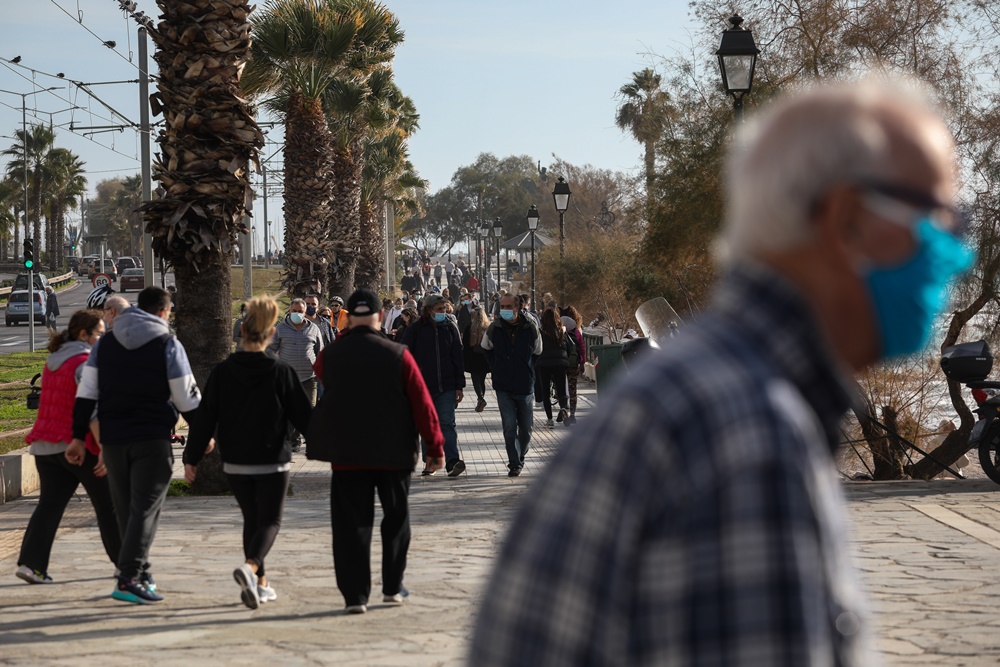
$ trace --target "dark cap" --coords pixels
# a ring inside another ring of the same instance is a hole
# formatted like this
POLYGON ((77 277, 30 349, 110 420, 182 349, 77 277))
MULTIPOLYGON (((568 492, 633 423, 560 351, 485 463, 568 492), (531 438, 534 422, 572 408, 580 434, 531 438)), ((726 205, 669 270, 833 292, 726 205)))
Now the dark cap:
POLYGON ((381 301, 376 293, 367 289, 359 289, 350 295, 347 302, 347 310, 349 315, 361 317, 365 317, 380 313, 381 309, 381 301))
POLYGON ((429 309, 434 307, 440 303, 447 301, 445 297, 439 294, 431 294, 426 296, 423 300, 423 309, 429 309))

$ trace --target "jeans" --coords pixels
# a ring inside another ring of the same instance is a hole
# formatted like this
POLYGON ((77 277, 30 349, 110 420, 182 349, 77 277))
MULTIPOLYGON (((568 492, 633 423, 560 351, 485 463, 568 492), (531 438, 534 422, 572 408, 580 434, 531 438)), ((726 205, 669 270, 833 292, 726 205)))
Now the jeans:
POLYGON ((533 422, 533 393, 519 395, 508 392, 497 390, 496 394, 501 418, 503 433, 509 462, 508 468, 519 468, 523 466, 525 456, 528 452, 533 422))
POLYGON ((225 474, 244 518, 243 541, 244 556, 248 560, 252 560, 258 565, 257 576, 266 576, 264 560, 273 545, 280 528, 282 513, 290 475, 289 471, 276 473, 255 475, 225 474))
POLYGON ((36 456, 35 461, 40 483, 40 491, 38 504, 30 519, 23 537, 18 563, 47 574, 52 546, 65 509, 80 484, 84 486, 94 508, 103 545, 112 563, 117 561, 121 547, 121 539, 110 492, 107 477, 94 477, 93 470, 99 458, 88 451, 82 464, 78 466, 69 463, 62 454, 36 456))
MULTIPOLYGON (((438 416, 442 433, 444 437, 444 449, 446 464, 448 471, 460 457, 457 441, 457 434, 455 417, 456 405, 456 391, 448 390, 431 396, 438 416)), ((427 442, 421 437, 421 449, 423 460, 427 459, 427 442)))
POLYGON ((132 579, 149 570, 148 556, 157 528, 160 514, 172 474, 173 454, 169 440, 155 440, 104 446, 103 451, 104 461, 108 472, 107 476, 122 539, 122 545, 117 561, 122 577, 132 579))
POLYGON ((337 584, 348 606, 368 603, 371 587, 370 551, 374 517, 374 494, 376 490, 384 513, 380 529, 383 547, 382 564, 383 595, 394 595, 401 591, 411 533, 408 505, 411 472, 407 470, 334 470, 331 476, 331 512, 334 565, 337 584))

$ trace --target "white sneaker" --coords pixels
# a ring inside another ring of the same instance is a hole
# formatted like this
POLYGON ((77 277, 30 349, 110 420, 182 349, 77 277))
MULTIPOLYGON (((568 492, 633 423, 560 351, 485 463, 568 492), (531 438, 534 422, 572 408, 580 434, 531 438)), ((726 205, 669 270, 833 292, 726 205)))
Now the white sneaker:
POLYGON ((31 584, 50 584, 54 582, 47 574, 39 572, 25 565, 20 565, 15 573, 17 577, 31 584))
POLYGON ((405 586, 401 586, 399 592, 393 595, 383 595, 383 603, 395 605, 402 605, 409 596, 409 592, 405 586))
POLYGON ((277 596, 275 590, 269 586, 263 586, 258 584, 258 597, 261 603, 277 600, 277 596))
POLYGON ((251 569, 248 564, 244 563, 233 571, 234 580, 241 586, 241 599, 246 606, 251 609, 257 609, 260 603, 260 599, 258 595, 258 577, 251 569))

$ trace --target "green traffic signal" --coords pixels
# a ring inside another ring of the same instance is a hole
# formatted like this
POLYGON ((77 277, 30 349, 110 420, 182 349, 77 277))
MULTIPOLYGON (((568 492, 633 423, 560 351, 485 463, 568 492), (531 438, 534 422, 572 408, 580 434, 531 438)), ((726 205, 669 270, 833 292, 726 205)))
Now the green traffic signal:
POLYGON ((29 270, 33 268, 34 262, 33 264, 33 260, 27 258, 24 262, 24 267, 29 270))

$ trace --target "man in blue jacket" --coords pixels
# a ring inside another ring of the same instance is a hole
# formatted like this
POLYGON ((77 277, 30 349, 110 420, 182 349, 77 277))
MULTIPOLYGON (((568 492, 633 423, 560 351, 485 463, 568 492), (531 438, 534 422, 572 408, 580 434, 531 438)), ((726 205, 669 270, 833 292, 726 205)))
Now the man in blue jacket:
POLYGON ((492 383, 497 396, 508 459, 509 477, 516 477, 520 474, 530 442, 533 423, 534 358, 542 353, 542 341, 534 322, 522 313, 520 299, 513 294, 504 294, 499 301, 499 319, 489 326, 481 342, 491 368, 492 383))
POLYGON ((122 547, 117 561, 120 572, 112 598, 142 605, 162 601, 149 570, 148 555, 172 473, 171 433, 180 411, 191 424, 201 398, 183 346, 169 331, 167 323, 172 308, 169 293, 157 287, 149 287, 138 293, 138 307, 128 308, 115 318, 114 328, 95 344, 83 369, 73 413, 73 440, 66 452, 67 461, 79 465, 83 460, 84 442, 95 406, 100 426, 100 439, 114 506, 122 537, 122 547))
MULTIPOLYGON (((463 347, 459 331, 447 313, 447 300, 439 294, 431 294, 424 297, 422 317, 406 329, 401 343, 408 347, 419 368, 437 411, 444 440, 447 476, 455 477, 466 471, 466 464, 460 457, 457 441, 455 414, 457 403, 461 402, 465 385, 463 347)), ((422 457, 427 458, 426 442, 422 440, 422 457)), ((421 474, 430 475, 435 472, 426 467, 421 474)))

